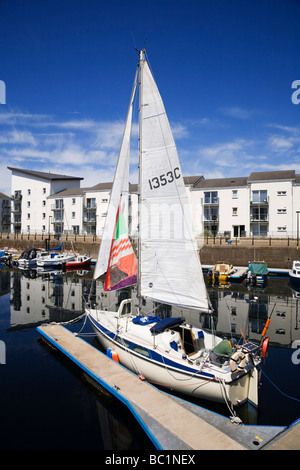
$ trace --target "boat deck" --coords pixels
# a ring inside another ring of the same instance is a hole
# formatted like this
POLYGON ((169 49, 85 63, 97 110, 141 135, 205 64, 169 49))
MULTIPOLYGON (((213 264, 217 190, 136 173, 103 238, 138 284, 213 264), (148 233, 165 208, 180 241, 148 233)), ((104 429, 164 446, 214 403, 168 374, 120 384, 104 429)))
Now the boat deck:
POLYGON ((268 443, 285 430, 285 427, 267 426, 251 426, 240 424, 233 424, 229 419, 186 401, 172 396, 159 390, 145 381, 140 380, 137 376, 64 327, 57 324, 39 326, 37 329, 44 339, 64 354, 91 377, 94 381, 107 390, 127 406, 157 449, 174 450, 256 450, 268 443))

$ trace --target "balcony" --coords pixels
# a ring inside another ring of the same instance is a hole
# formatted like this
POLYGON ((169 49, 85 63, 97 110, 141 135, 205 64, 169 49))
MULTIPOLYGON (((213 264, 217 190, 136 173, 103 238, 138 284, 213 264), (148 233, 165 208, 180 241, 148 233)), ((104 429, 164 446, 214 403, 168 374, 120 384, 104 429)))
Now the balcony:
POLYGON ((214 197, 208 198, 204 197, 206 198, 202 198, 201 201, 204 206, 218 206, 219 204, 219 197, 214 197))
POLYGON ((15 203, 12 208, 11 211, 13 213, 21 213, 21 204, 19 203, 15 203))
POLYGON ((83 210, 88 211, 96 211, 97 207, 97 205, 96 204, 84 203, 83 206, 83 210))
POLYGON ((250 205, 255 206, 259 205, 262 206, 268 206, 269 204, 269 197, 256 198, 252 197, 252 199, 250 201, 250 205))
POLYGON ((56 217, 52 220, 51 218, 51 224, 62 224, 63 222, 63 218, 61 217, 56 217))
POLYGON ((12 195, 12 200, 15 201, 21 201, 22 197, 22 195, 20 191, 15 191, 14 195, 12 195))
POLYGON ((203 218, 203 222, 206 224, 215 224, 219 222, 219 217, 216 215, 212 215, 210 216, 204 216, 203 218))
POLYGON ((51 205, 51 210, 54 211, 63 211, 64 209, 64 205, 62 204, 58 205, 54 204, 51 205))
POLYGON ((83 219, 83 223, 87 225, 96 225, 96 218, 90 218, 84 217, 83 219))
POLYGON ((258 215, 250 215, 250 223, 268 223, 269 221, 268 213, 267 215, 262 215, 256 214, 258 215))

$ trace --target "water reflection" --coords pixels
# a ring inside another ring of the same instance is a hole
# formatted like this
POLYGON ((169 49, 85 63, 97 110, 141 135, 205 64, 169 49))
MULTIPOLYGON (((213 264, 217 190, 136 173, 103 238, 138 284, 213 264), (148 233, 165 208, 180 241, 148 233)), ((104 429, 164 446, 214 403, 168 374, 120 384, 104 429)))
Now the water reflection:
MULTIPOLYGON (((143 303, 143 312, 157 314, 163 317, 184 315, 187 322, 224 336, 232 335, 238 337, 242 334, 248 337, 252 341, 259 343, 267 318, 272 317, 267 333, 270 339, 270 344, 287 348, 291 348, 294 342, 300 341, 299 318, 299 311, 300 293, 290 286, 288 279, 272 279, 264 290, 250 290, 243 284, 236 284, 228 285, 226 289, 222 288, 208 287, 209 294, 214 310, 213 314, 206 314, 164 305, 160 305, 148 300, 143 303)), ((64 322, 72 320, 83 314, 85 302, 91 293, 91 302, 97 304, 101 309, 116 310, 122 300, 136 294, 127 289, 116 292, 104 292, 104 284, 102 280, 92 281, 92 272, 87 271, 75 272, 38 272, 31 270, 13 270, 1 270, 0 282, 0 295, 8 292, 10 285, 11 299, 11 327, 19 327, 49 322, 64 322)))
MULTIPOLYGON (((270 279, 265 289, 255 290, 247 288, 243 283, 230 285, 220 288, 208 286, 208 290, 214 309, 213 314, 206 314, 159 304, 149 301, 143 303, 143 313, 160 315, 161 317, 184 316, 187 322, 227 337, 233 335, 238 338, 243 334, 253 341, 259 343, 267 318, 272 318, 266 335, 270 338, 268 355, 263 364, 263 371, 276 384, 277 388, 263 375, 261 380, 262 384, 259 390, 259 411, 244 406, 237 412, 244 423, 259 424, 288 425, 300 416, 300 408, 299 401, 293 401, 285 397, 281 390, 290 396, 299 398, 298 389, 299 365, 292 361, 295 345, 300 344, 299 319, 299 311, 300 293, 292 289, 288 279, 270 279)), ((55 322, 69 322, 78 318, 84 313, 85 303, 88 299, 103 309, 116 310, 123 299, 135 295, 130 289, 114 292, 104 292, 104 283, 101 279, 94 282, 92 277, 93 271, 74 272, 26 271, 5 268, 0 271, 0 296, 10 292, 9 326, 5 333, 20 331, 36 332, 35 328, 42 323, 55 322)), ((122 427, 135 421, 129 415, 118 424, 119 414, 111 416, 112 410, 116 411, 116 404, 109 410, 100 399, 98 409, 105 406, 99 415, 103 445, 122 445, 116 443, 113 434, 116 430, 118 437, 122 427)), ((88 322, 83 326, 84 321, 79 322, 70 327, 73 331, 83 333, 89 328, 88 336, 83 337, 95 346, 100 347, 88 322)), ((199 403, 200 405, 227 416, 228 409, 213 407, 211 403, 199 403)), ((129 437, 130 445, 135 445, 135 439, 129 437)), ((131 434, 126 427, 123 435, 131 434)), ((32 357, 33 363, 40 359, 32 357)), ((142 434, 139 430, 137 435, 142 434)), ((127 440, 125 436, 124 445, 127 440)), ((27 339, 32 342, 32 338, 27 339)))
MULTIPOLYGON (((46 449, 71 449, 75 448, 105 450, 153 450, 152 444, 128 409, 116 399, 91 383, 91 379, 86 376, 60 353, 40 346, 40 338, 35 329, 39 324, 51 322, 68 322, 77 318, 83 313, 85 300, 89 293, 92 282, 91 272, 70 273, 56 272, 36 272, 5 268, 0 270, 0 301, 1 305, 0 338, 7 346, 7 363, 1 370, 3 406, 1 408, 2 431, 0 431, 0 449, 46 449), (43 408, 43 419, 46 424, 43 432, 38 432, 39 426, 36 410, 43 408), (15 418, 18 418, 18 433, 22 435, 22 439, 15 439, 15 418), (15 390, 22 388, 22 399, 15 401, 15 390), (82 436, 82 429, 88 425, 89 432, 82 436), (60 426, 56 427, 59 420, 60 426)), ((82 326, 83 320, 79 325, 75 323, 70 328, 77 332, 82 326)), ((93 337, 88 337, 89 342, 94 342, 93 337)))

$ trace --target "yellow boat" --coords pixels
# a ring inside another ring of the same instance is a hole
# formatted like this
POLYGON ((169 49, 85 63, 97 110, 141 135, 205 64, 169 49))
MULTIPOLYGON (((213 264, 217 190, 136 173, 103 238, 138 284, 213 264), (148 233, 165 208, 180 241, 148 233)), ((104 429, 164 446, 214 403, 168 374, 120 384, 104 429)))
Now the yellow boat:
POLYGON ((214 266, 211 272, 211 278, 212 282, 214 285, 219 284, 223 285, 228 283, 228 277, 235 272, 235 271, 232 264, 226 261, 218 261, 214 266))

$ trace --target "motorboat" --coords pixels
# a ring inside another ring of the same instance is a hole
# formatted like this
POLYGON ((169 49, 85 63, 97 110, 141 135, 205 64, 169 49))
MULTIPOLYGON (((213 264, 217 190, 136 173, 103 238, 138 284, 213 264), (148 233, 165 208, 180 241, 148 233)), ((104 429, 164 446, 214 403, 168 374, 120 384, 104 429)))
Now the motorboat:
POLYGON ((248 266, 247 277, 247 281, 248 285, 255 287, 255 286, 260 287, 264 287, 266 283, 268 275, 268 269, 267 264, 263 261, 252 261, 254 262, 249 262, 248 266))
POLYGON ((236 271, 235 270, 232 264, 228 262, 224 261, 218 261, 213 267, 210 273, 209 274, 211 281, 214 285, 224 285, 228 283, 230 275, 234 273, 236 271))
POLYGON ((49 257, 49 252, 47 251, 41 251, 35 248, 27 248, 22 252, 20 256, 16 261, 17 266, 21 268, 32 268, 37 266, 37 262, 49 257))
POLYGON ((292 283, 300 286, 300 261, 293 261, 291 270, 289 272, 289 278, 292 283))
POLYGON ((47 267, 54 266, 58 267, 65 266, 67 262, 71 262, 71 261, 75 260, 76 256, 75 254, 71 254, 61 253, 62 254, 54 253, 50 253, 52 254, 47 254, 49 255, 42 258, 44 259, 37 260, 37 266, 40 267, 47 267))
POLYGON ((68 270, 76 270, 85 269, 89 267, 91 263, 91 257, 90 257, 85 254, 86 255, 79 255, 73 260, 67 261, 65 265, 65 269, 68 270))

